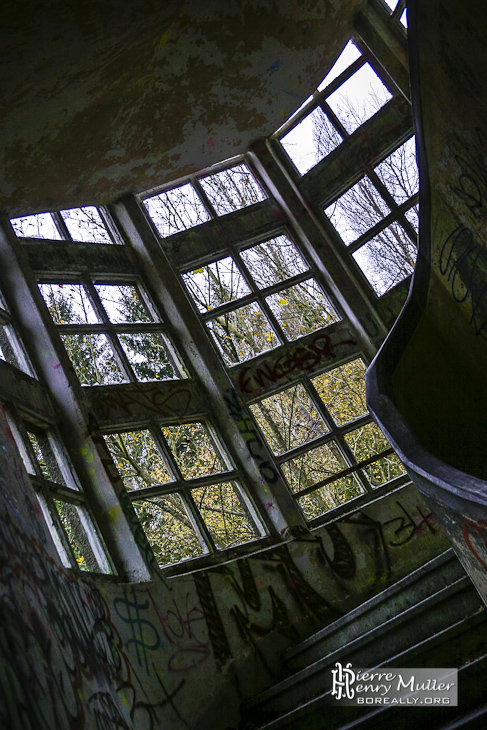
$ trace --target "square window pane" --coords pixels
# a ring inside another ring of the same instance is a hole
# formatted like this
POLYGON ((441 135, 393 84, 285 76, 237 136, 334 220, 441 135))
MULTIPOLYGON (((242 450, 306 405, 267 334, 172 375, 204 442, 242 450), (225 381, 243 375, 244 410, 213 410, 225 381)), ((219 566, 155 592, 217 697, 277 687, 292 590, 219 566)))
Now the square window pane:
POLYGON ((415 138, 413 136, 375 168, 375 172, 398 204, 403 203, 418 191, 419 187, 419 176, 416 159, 416 155, 415 138))
POLYGON ((349 40, 342 52, 330 71, 322 82, 318 85, 318 91, 322 91, 336 78, 352 64, 357 59, 361 56, 360 52, 353 42, 349 40))
POLYGON ((178 562, 202 555, 206 552, 198 540, 189 511, 178 494, 172 494, 164 496, 135 501, 133 505, 156 558, 160 565, 178 562))
POLYGON ((369 458, 375 454, 391 447, 380 429, 375 423, 369 423, 345 435, 344 438, 358 462, 369 458))
POLYGON ((169 471, 155 443, 149 430, 137 430, 133 431, 111 434, 104 437, 124 484, 127 490, 140 489, 168 483, 172 478, 169 471))
POLYGON ((161 237, 166 237, 208 221, 211 217, 192 185, 188 183, 181 186, 147 199, 143 202, 161 237))
POLYGON ((312 380, 313 384, 334 420, 338 425, 342 425, 367 413, 365 382, 365 365, 359 358, 320 375, 312 380))
POLYGON ((193 498, 217 547, 223 549, 247 542, 260 536, 260 531, 254 523, 249 510, 246 505, 242 491, 238 484, 230 482, 196 489, 192 491, 193 498))
POLYGON ((122 347, 131 365, 138 380, 143 382, 153 380, 165 380, 178 378, 179 376, 171 359, 168 354, 164 341, 161 335, 156 333, 136 333, 132 334, 120 334, 119 339, 122 347))
POLYGON ((205 266, 200 267, 183 275, 183 279, 198 307, 201 312, 205 312, 221 305, 240 298, 250 293, 251 291, 232 257, 228 256, 205 266))
POLYGON ((285 462, 281 465, 287 481, 292 491, 297 492, 311 486, 332 475, 347 468, 350 464, 347 464, 336 443, 333 441, 310 450, 298 457, 289 461, 285 462))
POLYGON ((90 324, 99 322, 98 318, 90 302, 87 294, 84 288, 81 284, 69 284, 57 283, 55 284, 39 284, 38 287, 53 319, 56 324, 90 324))
POLYGON ((97 284, 95 287, 110 321, 115 324, 120 323, 128 323, 148 322, 153 321, 135 286, 129 285, 97 284))
POLYGON ((189 479, 224 472, 225 467, 212 439, 206 427, 201 423, 190 423, 172 426, 162 427, 162 432, 165 437, 178 466, 184 479, 189 479))
POLYGON ((226 313, 206 323, 226 363, 230 365, 247 360, 263 352, 278 346, 280 343, 268 320, 256 302, 226 313))
POLYGON ((299 384, 250 406, 252 412, 263 434, 274 453, 280 454, 323 435, 328 432, 328 428, 324 422, 310 396, 303 385, 299 384))
POLYGON ((84 333, 86 334, 60 335, 81 384, 90 385, 100 384, 105 385, 124 382, 125 378, 120 370, 109 343, 105 335, 84 333))
POLYGON ((104 243, 111 244, 112 241, 100 215, 97 209, 93 206, 69 209, 60 212, 71 236, 74 241, 83 242, 104 243))
POLYGON ((201 179, 200 182, 204 190, 218 215, 223 215, 264 200, 266 196, 246 165, 241 164, 201 179))
POLYGON ((369 64, 366 63, 326 99, 329 105, 343 125, 347 132, 351 134, 362 124, 376 113, 392 96, 387 88, 369 64))
POLYGON ((329 299, 324 294, 314 278, 306 281, 267 297, 266 300, 279 323, 282 327, 288 339, 293 340, 339 320, 339 318, 329 299))
POLYGON ((379 459, 363 469, 372 487, 376 488, 387 482, 404 474, 405 470, 403 465, 396 454, 391 454, 387 456, 379 459))
POLYGON ((267 287, 307 271, 309 267, 292 241, 286 235, 282 235, 244 250, 240 254, 251 274, 256 285, 260 288, 267 287))
POLYGON ((299 504, 303 510, 306 519, 311 520, 363 493, 364 489, 352 474, 341 478, 298 499, 299 504))
POLYGON ((342 138, 321 108, 316 108, 289 132, 281 138, 280 142, 302 176, 342 142, 342 138))
POLYGON ((328 217, 344 242, 350 244, 381 220, 390 212, 388 207, 380 194, 368 178, 364 177, 337 200, 325 209, 325 213, 328 217))
POLYGON ((61 236, 56 227, 50 213, 41 213, 37 214, 16 218, 10 220, 15 233, 19 237, 25 237, 52 240, 61 240, 61 236))
POLYGON ((377 294, 381 296, 413 272, 416 261, 417 248, 404 229, 398 223, 394 222, 357 250, 353 256, 377 294))

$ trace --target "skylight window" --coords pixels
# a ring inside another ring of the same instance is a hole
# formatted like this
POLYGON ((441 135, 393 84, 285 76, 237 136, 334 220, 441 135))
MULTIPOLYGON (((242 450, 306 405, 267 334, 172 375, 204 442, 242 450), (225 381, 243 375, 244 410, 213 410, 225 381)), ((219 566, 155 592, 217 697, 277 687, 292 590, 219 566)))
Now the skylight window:
POLYGON ((226 214, 264 200, 266 196, 246 165, 241 164, 200 179, 200 183, 215 211, 218 216, 226 214))
POLYGON ((50 213, 41 213, 32 215, 11 219, 11 223, 15 233, 19 237, 47 239, 48 240, 61 240, 61 236, 55 225, 52 217, 50 213))

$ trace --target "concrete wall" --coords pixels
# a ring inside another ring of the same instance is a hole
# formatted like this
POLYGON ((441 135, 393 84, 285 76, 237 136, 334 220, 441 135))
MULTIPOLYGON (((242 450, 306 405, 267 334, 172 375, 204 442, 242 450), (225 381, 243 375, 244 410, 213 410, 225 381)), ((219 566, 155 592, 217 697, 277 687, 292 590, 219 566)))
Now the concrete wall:
POLYGON ((46 531, 31 486, 4 418, 0 413, 0 595, 1 617, 0 642, 0 726, 14 730, 149 729, 192 728, 217 699, 226 699, 212 728, 232 727, 240 698, 272 682, 278 652, 448 547, 435 520, 412 486, 403 488, 313 533, 311 539, 281 544, 251 556, 163 582, 144 584, 117 584, 109 578, 78 577, 61 566, 46 531))

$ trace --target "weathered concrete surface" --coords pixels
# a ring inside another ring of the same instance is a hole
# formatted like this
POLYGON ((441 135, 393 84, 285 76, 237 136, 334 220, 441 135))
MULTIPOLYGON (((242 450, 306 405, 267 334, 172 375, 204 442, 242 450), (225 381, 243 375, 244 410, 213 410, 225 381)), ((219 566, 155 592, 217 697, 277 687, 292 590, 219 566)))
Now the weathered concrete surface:
POLYGON ((277 3, 233 0, 171 0, 141 3, 136 0, 68 3, 55 0, 25 4, 9 3, 3 9, 0 36, 0 96, 1 100, 0 209, 11 215, 88 204, 103 204, 129 191, 141 192, 245 151, 253 139, 269 135, 300 105, 330 67, 348 38, 355 12, 363 0, 281 0, 277 3))
POLYGON ((435 0, 410 2, 409 29, 413 100, 421 181, 420 200, 421 213, 418 262, 408 304, 369 373, 369 406, 407 465, 412 477, 442 521, 464 565, 487 603, 487 562, 482 552, 487 540, 487 463, 485 458, 487 397, 486 379, 487 357, 487 86, 485 78, 487 18, 484 9, 474 0, 435 0))
POLYGON ((218 730, 237 724, 240 700, 275 682, 278 653, 446 549, 446 541, 435 520, 413 487, 405 487, 380 499, 301 540, 278 545, 241 559, 173 578, 167 582, 116 584, 108 578, 79 577, 60 565, 19 454, 0 409, 0 715, 2 726, 11 730, 93 730, 104 727, 137 730, 191 729, 216 697, 225 695, 225 712, 219 712, 212 726, 218 730))

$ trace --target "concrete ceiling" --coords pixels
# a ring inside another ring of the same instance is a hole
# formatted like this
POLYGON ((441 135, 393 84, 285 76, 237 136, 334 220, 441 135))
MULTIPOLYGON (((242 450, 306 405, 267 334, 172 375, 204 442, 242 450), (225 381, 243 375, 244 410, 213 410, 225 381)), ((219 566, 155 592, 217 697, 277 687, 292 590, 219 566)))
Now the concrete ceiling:
POLYGON ((3 101, 0 119, 0 210, 11 215, 94 203, 103 204, 128 191, 141 192, 244 151, 253 140, 271 134, 298 107, 325 74, 348 38, 354 14, 363 0, 174 0, 84 0, 69 2, 62 0, 33 1, 25 3, 10 2, 2 7, 0 97, 3 101))

